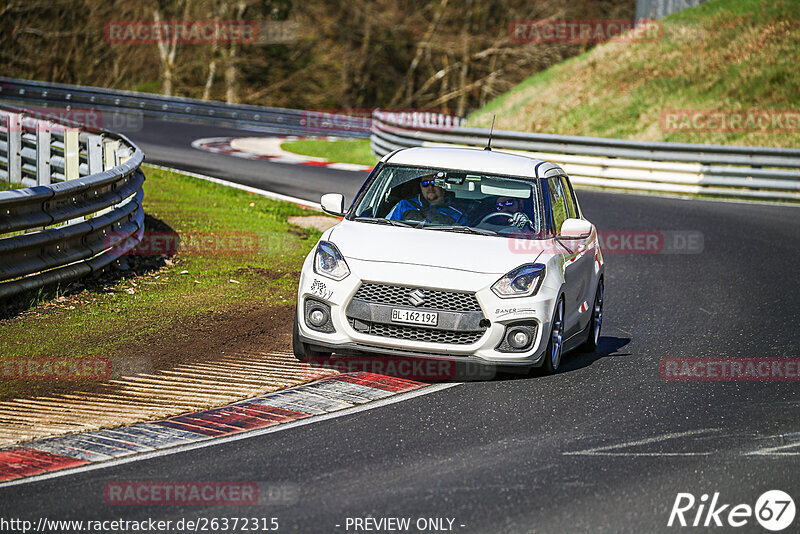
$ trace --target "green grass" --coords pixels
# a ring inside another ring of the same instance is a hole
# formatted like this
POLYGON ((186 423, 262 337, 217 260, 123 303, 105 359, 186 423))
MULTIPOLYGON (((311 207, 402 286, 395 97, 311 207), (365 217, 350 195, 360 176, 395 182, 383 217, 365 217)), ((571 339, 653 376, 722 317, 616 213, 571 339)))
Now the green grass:
POLYGON ((793 147, 800 146, 800 131, 782 132, 772 130, 735 133, 690 131, 671 132, 662 127, 662 113, 669 110, 789 110, 797 112, 800 106, 800 4, 794 0, 712 0, 695 8, 680 12, 663 19, 664 38, 653 42, 612 42, 603 44, 547 70, 533 75, 468 118, 469 126, 489 127, 493 113, 497 115, 496 128, 524 131, 646 140, 793 147))
POLYGON ((0 191, 7 191, 26 187, 22 184, 17 182, 8 182, 0 179, 0 191))
POLYGON ((141 82, 135 86, 132 90, 138 92, 150 93, 157 94, 161 94, 163 89, 163 83, 159 80, 150 80, 141 82))
MULTIPOLYGON (((181 249, 161 267, 115 278, 109 285, 75 292, 61 301, 50 291, 47 298, 28 295, 33 305, 19 316, 0 321, 0 360, 18 357, 54 357, 81 358, 111 355, 119 347, 134 343, 146 335, 170 333, 175 325, 192 317, 234 310, 249 305, 268 307, 292 304, 295 300, 298 273, 304 259, 321 233, 313 230, 301 230, 286 221, 289 215, 320 214, 292 204, 278 201, 164 170, 147 167, 144 206, 148 219, 146 232, 177 232, 185 242, 214 234, 225 237, 237 236, 257 243, 257 247, 243 247, 233 244, 223 249, 228 254, 198 253, 196 249, 181 249)), ((0 398, 27 393, 24 387, 37 388, 36 384, 0 381, 0 398)))
POLYGON ((320 157, 333 162, 349 163, 374 166, 379 161, 371 151, 369 139, 355 139, 353 140, 338 140, 334 141, 316 140, 305 140, 289 141, 281 144, 281 148, 293 153, 315 157, 320 157))

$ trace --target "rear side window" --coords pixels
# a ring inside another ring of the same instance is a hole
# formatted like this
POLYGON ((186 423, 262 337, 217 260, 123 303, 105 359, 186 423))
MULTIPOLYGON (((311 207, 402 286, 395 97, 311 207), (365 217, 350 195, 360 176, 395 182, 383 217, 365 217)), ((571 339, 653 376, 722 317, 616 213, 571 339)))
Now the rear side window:
POLYGON ((559 234, 563 222, 569 217, 565 194, 560 177, 558 178, 548 178, 548 188, 554 223, 555 223, 555 232, 559 234))

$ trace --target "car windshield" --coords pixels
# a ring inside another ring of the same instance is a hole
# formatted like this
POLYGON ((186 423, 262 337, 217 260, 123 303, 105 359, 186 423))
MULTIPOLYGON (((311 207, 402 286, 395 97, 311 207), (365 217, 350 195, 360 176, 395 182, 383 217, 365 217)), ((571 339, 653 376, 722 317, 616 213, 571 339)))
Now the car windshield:
POLYGON ((385 165, 363 195, 352 216, 358 221, 433 230, 532 238, 540 238, 545 230, 539 180, 454 170, 390 165, 385 165))

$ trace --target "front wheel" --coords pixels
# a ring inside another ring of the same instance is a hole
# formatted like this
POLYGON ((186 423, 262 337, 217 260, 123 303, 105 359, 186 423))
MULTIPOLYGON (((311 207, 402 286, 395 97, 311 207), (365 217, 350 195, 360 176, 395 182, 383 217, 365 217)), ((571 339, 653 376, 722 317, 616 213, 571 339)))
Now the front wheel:
POLYGON ((293 348, 293 352, 296 359, 302 362, 314 359, 320 359, 329 357, 331 352, 313 350, 310 345, 307 344, 300 341, 299 334, 299 329, 297 321, 297 314, 296 311, 294 317, 292 342, 293 348))
POLYGON ((557 304, 546 351, 544 357, 545 359, 541 367, 546 374, 552 374, 556 372, 560 364, 563 348, 564 320, 564 300, 560 298, 557 304))

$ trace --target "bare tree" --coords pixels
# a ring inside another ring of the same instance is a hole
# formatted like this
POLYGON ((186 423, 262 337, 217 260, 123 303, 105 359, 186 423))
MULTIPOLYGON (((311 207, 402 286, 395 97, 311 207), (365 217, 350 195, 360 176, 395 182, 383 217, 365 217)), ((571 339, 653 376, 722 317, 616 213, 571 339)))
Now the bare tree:
MULTIPOLYGON (((178 32, 173 28, 168 34, 170 37, 168 41, 160 39, 156 43, 161 66, 162 88, 162 93, 170 97, 173 93, 174 76, 176 66, 175 62, 178 46, 178 32)), ((184 21, 187 17, 189 5, 185 0, 177 0, 170 5, 175 7, 177 12, 183 12, 182 18, 184 21)), ((158 4, 153 10, 154 23, 157 25, 161 22, 161 14, 165 0, 159 0, 158 4)))
POLYGON ((462 114, 483 104, 530 75, 584 50, 589 45, 525 43, 513 42, 508 33, 509 23, 516 20, 555 18, 633 18, 634 0, 439 0, 245 0, 142 0, 138 2, 77 0, 8 0, 0 3, 0 59, 4 75, 139 90, 161 90, 165 93, 256 104, 314 108, 377 107, 445 108, 462 114), (181 44, 173 31, 167 41, 153 45, 110 43, 103 33, 108 21, 169 20, 191 18, 199 20, 241 19, 283 21, 290 19, 298 23, 300 34, 295 42, 254 45, 214 41, 189 46, 181 44))

